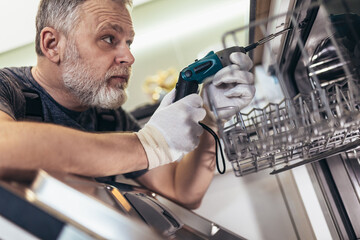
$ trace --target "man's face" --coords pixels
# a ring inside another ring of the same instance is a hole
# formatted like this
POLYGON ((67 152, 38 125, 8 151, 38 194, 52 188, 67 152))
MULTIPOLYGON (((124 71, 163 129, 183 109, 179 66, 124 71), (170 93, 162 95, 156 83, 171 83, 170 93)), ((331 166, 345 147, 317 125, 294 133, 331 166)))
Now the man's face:
POLYGON ((131 66, 134 62, 134 58, 130 51, 129 47, 133 40, 134 34, 131 18, 126 8, 110 0, 89 0, 84 3, 82 7, 83 11, 80 20, 79 26, 69 34, 62 64, 62 75, 65 85, 79 100, 82 105, 87 106, 97 106, 105 108, 114 109, 120 107, 127 99, 126 89, 131 72, 131 66))

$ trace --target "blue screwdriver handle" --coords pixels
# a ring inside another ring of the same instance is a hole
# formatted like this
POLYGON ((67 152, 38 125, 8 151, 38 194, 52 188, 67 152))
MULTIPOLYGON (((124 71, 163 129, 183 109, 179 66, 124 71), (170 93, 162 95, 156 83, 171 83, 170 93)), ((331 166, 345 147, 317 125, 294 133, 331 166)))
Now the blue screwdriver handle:
POLYGON ((246 53, 245 48, 241 47, 235 46, 216 52, 211 51, 203 58, 199 60, 195 60, 195 62, 191 64, 180 72, 177 84, 176 85, 176 89, 174 102, 184 97, 193 93, 197 93, 198 89, 198 85, 202 83, 206 78, 215 74, 222 68, 231 64, 230 58, 230 54, 234 52, 241 52, 246 53))

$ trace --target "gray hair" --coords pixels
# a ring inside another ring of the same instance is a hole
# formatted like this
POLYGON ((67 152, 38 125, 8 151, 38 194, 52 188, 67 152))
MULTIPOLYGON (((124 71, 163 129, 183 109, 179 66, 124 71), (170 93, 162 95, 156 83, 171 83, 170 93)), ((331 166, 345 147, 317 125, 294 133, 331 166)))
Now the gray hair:
MULTIPOLYGON (((46 27, 51 27, 65 34, 65 36, 68 36, 72 29, 76 28, 78 23, 80 14, 79 11, 81 6, 86 0, 40 0, 39 6, 36 18, 36 30, 35 49, 38 56, 44 56, 41 50, 40 45, 40 34, 42 30, 46 27)), ((132 7, 132 0, 112 0, 122 4, 129 9, 133 8, 132 7)))

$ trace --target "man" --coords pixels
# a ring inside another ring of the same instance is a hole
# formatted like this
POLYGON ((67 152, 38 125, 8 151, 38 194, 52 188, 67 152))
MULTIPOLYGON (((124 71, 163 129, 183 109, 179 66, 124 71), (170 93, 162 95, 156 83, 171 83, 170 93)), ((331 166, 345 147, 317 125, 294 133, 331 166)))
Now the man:
MULTIPOLYGON (((126 89, 134 60, 129 48, 135 35, 129 10, 131 2, 123 0, 41 0, 36 22, 37 30, 36 41, 37 65, 33 67, 13 68, 0 70, 0 176, 5 177, 26 170, 44 169, 50 171, 60 171, 92 177, 107 176, 135 172, 132 177, 142 185, 189 208, 197 208, 213 176, 215 163, 214 148, 214 141, 209 133, 203 131, 198 122, 204 119, 211 124, 211 113, 205 111, 201 97, 195 93, 173 103, 174 91, 168 94, 144 128, 140 130, 135 121, 120 108, 126 99, 126 89), (26 121, 25 91, 38 93, 41 99, 43 122, 26 121), (115 120, 114 132, 99 133, 101 122, 98 118, 105 109, 113 109, 110 114, 115 120)), ((244 105, 250 102, 254 94, 253 79, 251 74, 243 71, 238 66, 224 69, 214 79, 213 90, 223 98, 244 105)), ((233 55, 233 62, 246 61, 246 72, 251 67, 245 55, 233 55)))

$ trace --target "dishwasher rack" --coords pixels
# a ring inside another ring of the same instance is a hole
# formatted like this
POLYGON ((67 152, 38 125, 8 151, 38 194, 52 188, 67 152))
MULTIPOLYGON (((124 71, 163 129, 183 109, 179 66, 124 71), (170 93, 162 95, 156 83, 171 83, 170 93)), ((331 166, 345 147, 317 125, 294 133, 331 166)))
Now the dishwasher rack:
MULTIPOLYGON (((244 32, 248 33, 253 29, 260 29, 263 36, 271 34, 266 31, 273 22, 282 22, 283 29, 292 25, 293 40, 301 51, 308 73, 303 80, 312 82, 313 89, 305 93, 300 93, 293 97, 288 93, 284 79, 284 73, 278 62, 281 54, 278 45, 282 45, 286 39, 285 35, 276 43, 266 43, 263 50, 275 59, 270 65, 282 88, 284 99, 278 103, 269 103, 263 108, 253 108, 249 113, 242 113, 235 105, 224 108, 216 108, 216 100, 209 97, 213 112, 217 118, 219 133, 222 140, 227 158, 231 163, 236 176, 240 176, 273 167, 275 173, 290 169, 293 167, 320 160, 347 150, 356 149, 360 142, 360 93, 357 75, 353 71, 346 56, 339 50, 339 46, 334 36, 333 26, 325 24, 322 28, 322 35, 329 36, 332 44, 336 49, 337 59, 344 73, 342 77, 325 84, 321 83, 317 76, 319 75, 311 61, 311 54, 301 38, 297 33, 301 30, 301 23, 298 18, 302 10, 297 10, 264 20, 251 23, 247 26, 223 34, 223 48, 229 47, 227 41, 229 37, 238 45, 238 36, 244 32), (233 111, 232 119, 221 119, 222 111, 233 111)), ((318 5, 313 6, 320 9, 317 17, 326 19, 328 15, 322 7, 318 5)))
POLYGON ((283 165, 284 170, 289 169, 289 165, 294 166, 311 162, 354 148, 359 144, 360 134, 359 128, 360 124, 360 113, 358 109, 360 102, 359 96, 351 99, 349 90, 342 91, 337 85, 335 93, 317 92, 312 92, 310 96, 305 96, 299 95, 293 100, 285 99, 278 104, 270 103, 265 107, 261 109, 254 108, 247 114, 240 113, 236 115, 233 123, 226 126, 222 126, 222 139, 225 145, 225 149, 228 159, 231 163, 237 177, 249 173, 272 167, 283 165), (334 99, 330 102, 324 104, 320 101, 320 94, 325 94, 328 99, 334 99))

